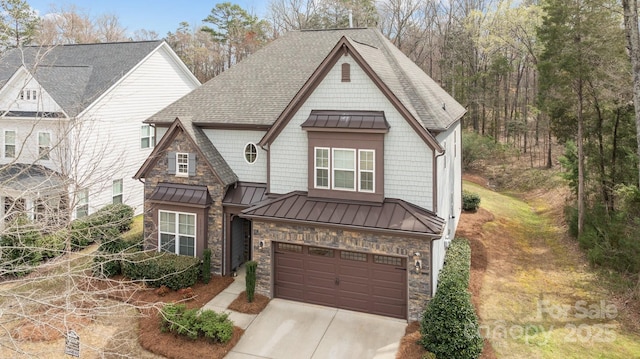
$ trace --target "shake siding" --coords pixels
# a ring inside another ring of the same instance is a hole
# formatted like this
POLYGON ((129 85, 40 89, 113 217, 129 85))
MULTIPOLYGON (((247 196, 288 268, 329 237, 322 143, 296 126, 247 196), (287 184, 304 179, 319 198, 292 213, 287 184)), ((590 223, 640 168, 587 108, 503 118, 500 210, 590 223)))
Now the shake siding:
POLYGON ((90 213, 112 202, 112 180, 123 179, 123 187, 124 201, 135 208, 136 214, 143 213, 143 184, 132 177, 153 149, 140 149, 140 128, 144 120, 174 101, 183 96, 197 86, 165 50, 161 48, 143 62, 101 99, 82 114, 82 125, 80 137, 85 142, 78 145, 85 148, 80 155, 81 168, 90 171, 84 174, 82 182, 90 188, 90 213))
POLYGON ((390 130, 385 136, 384 144, 385 148, 384 158, 385 174, 385 197, 397 198, 405 200, 428 209, 433 209, 432 192, 432 151, 428 147, 351 57, 343 56, 298 111, 276 139, 271 147, 271 156, 270 191, 276 193, 285 193, 296 190, 306 191, 308 186, 307 177, 307 133, 299 127, 308 117, 312 110, 355 110, 384 111, 386 118, 390 125, 390 130), (346 62, 351 65, 351 82, 341 82, 341 66, 346 62))
POLYGON ((254 164, 247 163, 244 158, 244 152, 245 146, 249 143, 257 144, 266 132, 260 131, 232 130, 219 130, 205 129, 204 131, 212 143, 217 149, 238 177, 240 181, 266 183, 266 175, 267 159, 266 152, 256 145, 258 152, 258 156, 254 164))

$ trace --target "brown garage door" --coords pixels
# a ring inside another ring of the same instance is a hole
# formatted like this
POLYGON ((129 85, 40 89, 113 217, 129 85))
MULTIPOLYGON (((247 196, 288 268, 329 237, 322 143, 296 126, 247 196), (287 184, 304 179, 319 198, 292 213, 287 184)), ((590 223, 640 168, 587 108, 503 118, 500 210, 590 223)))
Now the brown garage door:
POLYGON ((275 243, 274 268, 275 275, 274 286, 274 296, 281 298, 400 318, 406 318, 407 292, 406 259, 397 257, 283 243, 275 243))

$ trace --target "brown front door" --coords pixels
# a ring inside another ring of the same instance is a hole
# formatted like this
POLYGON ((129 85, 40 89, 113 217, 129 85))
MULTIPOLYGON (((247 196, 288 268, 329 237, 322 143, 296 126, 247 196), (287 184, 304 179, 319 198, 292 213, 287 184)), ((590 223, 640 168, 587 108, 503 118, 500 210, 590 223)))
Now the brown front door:
POLYGON ((400 318, 406 318, 407 298, 407 287, 406 262, 405 258, 293 244, 277 242, 274 247, 274 296, 280 298, 400 318))

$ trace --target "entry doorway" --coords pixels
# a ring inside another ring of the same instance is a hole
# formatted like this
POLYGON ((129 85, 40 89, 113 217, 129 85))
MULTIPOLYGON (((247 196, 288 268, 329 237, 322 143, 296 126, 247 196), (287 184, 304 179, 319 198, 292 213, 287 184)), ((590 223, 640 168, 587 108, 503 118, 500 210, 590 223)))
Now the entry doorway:
POLYGON ((230 261, 232 272, 236 272, 240 266, 251 259, 252 227, 251 221, 237 216, 234 216, 231 222, 231 234, 230 261))

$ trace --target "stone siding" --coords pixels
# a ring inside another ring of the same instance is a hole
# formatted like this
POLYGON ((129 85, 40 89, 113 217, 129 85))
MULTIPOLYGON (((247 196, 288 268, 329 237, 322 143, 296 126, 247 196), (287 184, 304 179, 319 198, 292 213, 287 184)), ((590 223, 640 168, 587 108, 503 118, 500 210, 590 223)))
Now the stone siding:
POLYGON ((256 285, 256 292, 272 298, 273 278, 273 251, 272 242, 281 242, 328 247, 347 250, 387 255, 402 256, 407 259, 408 289, 408 320, 418 320, 427 302, 431 299, 430 240, 421 238, 409 237, 400 235, 396 236, 367 232, 360 232, 321 227, 302 226, 271 222, 262 222, 253 220, 253 259, 258 262, 256 285), (416 253, 420 253, 419 259, 422 263, 422 270, 416 274, 415 267, 416 253), (258 247, 262 240, 263 248, 258 247))
POLYGON ((157 211, 162 208, 162 205, 150 204, 148 200, 159 182, 163 182, 190 185, 206 186, 213 201, 208 212, 208 235, 205 248, 210 248, 212 252, 211 265, 212 272, 216 274, 222 274, 223 252, 223 209, 222 202, 226 188, 219 182, 204 158, 198 155, 196 159, 196 176, 182 177, 168 174, 167 152, 180 152, 197 153, 196 149, 185 133, 178 129, 171 142, 163 151, 159 151, 155 165, 146 173, 145 180, 144 228, 145 242, 145 249, 157 249, 157 230, 154 219, 157 215, 157 211))

